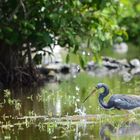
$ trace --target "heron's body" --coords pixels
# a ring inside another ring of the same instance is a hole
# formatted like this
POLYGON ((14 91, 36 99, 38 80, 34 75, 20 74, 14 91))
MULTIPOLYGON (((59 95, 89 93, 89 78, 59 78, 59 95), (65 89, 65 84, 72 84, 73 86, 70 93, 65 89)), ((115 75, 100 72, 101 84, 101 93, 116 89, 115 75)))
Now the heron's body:
MULTIPOLYGON (((105 90, 101 93, 99 93, 99 102, 102 107, 106 109, 110 109, 113 108, 121 110, 120 109, 131 111, 132 110, 139 109, 140 107, 140 96, 133 95, 117 94, 112 95, 107 103, 104 102, 104 98, 109 94, 109 90, 108 86, 102 83, 99 83, 96 88, 97 89, 103 88, 105 90)), ((91 95, 93 94, 90 94, 86 99, 87 101, 87 98, 91 95)))
POLYGON ((140 107, 140 96, 132 95, 117 94, 113 95, 112 95, 108 102, 106 106, 102 106, 102 103, 101 106, 108 109, 111 108, 122 109, 126 110, 130 110, 135 109, 140 107))

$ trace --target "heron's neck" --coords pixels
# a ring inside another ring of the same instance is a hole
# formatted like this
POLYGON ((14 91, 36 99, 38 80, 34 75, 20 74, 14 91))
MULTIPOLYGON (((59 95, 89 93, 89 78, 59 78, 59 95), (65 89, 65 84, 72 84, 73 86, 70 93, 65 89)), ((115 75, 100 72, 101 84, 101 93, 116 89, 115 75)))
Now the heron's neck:
POLYGON ((99 103, 100 103, 102 107, 107 109, 111 108, 109 105, 109 104, 104 103, 103 99, 104 101, 104 97, 105 97, 109 94, 109 90, 107 86, 105 85, 104 85, 101 87, 105 89, 104 90, 102 94, 101 92, 99 95, 99 103))

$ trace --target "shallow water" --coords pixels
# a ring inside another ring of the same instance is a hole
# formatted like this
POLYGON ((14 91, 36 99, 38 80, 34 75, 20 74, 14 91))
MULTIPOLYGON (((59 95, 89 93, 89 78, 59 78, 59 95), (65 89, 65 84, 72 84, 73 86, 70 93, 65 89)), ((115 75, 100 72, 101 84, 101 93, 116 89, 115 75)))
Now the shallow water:
POLYGON ((101 108, 98 102, 98 92, 93 96, 91 96, 84 104, 83 102, 92 89, 100 82, 106 83, 109 87, 110 93, 106 99, 105 97, 106 102, 112 94, 131 94, 140 95, 140 76, 136 77, 129 82, 124 82, 122 77, 118 75, 99 77, 93 76, 89 73, 82 72, 75 77, 71 77, 70 79, 60 83, 50 83, 43 86, 44 87, 29 89, 21 89, 11 90, 11 92, 7 91, 3 94, 1 94, 0 103, 0 139, 9 140, 53 140, 51 139, 87 140, 97 139, 107 140, 111 139, 116 140, 116 139, 123 140, 140 139, 140 111, 137 111, 135 116, 119 110, 105 110, 101 108))
MULTIPOLYGON (((123 82, 122 78, 118 76, 108 77, 93 77, 83 72, 78 75, 77 77, 59 84, 57 83, 53 83, 47 84, 43 87, 39 89, 28 89, 17 90, 16 94, 7 92, 5 93, 3 99, 1 96, 1 103, 0 136, 1 139, 13 139, 11 140, 20 139, 34 140, 43 139, 83 139, 105 139, 103 140, 112 139, 126 139, 139 138, 140 134, 140 122, 139 120, 140 116, 138 111, 136 116, 128 115, 125 111, 109 110, 105 110, 100 107, 98 101, 98 93, 94 96, 90 97, 83 105, 83 101, 93 88, 98 82, 104 82, 109 86, 110 90, 110 96, 115 93, 126 94, 133 94, 140 95, 140 81, 138 77, 127 83, 123 82)), ((106 100, 108 100, 108 96, 106 100)))

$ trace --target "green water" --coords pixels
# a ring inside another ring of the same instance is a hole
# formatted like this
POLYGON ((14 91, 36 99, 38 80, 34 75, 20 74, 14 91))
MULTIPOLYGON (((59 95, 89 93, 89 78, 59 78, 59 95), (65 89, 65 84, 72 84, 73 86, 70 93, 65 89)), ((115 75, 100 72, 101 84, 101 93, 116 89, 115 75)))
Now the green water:
MULTIPOLYGON (((32 140, 49 139, 47 140, 56 139, 77 139, 81 139, 85 140, 92 139, 108 139, 106 138, 115 139, 132 139, 134 138, 139 139, 140 135, 140 120, 139 112, 134 116, 128 115, 125 111, 109 110, 105 110, 100 107, 98 101, 98 93, 94 96, 90 97, 84 104, 82 102, 89 93, 98 82, 104 82, 109 86, 110 90, 110 96, 115 93, 126 94, 133 94, 140 95, 140 81, 138 77, 127 83, 123 82, 122 78, 116 75, 112 77, 93 77, 84 72, 79 74, 76 78, 64 82, 59 85, 58 83, 53 83, 47 84, 42 88, 38 89, 26 90, 18 90, 18 95, 7 95, 6 93, 5 100, 6 104, 1 106, 1 116, 0 127, 1 125, 0 138, 2 139, 23 140, 32 140), (84 106, 86 110, 84 119, 80 117, 78 112, 75 112, 76 109, 80 109, 84 106), (111 124, 114 131, 110 131, 108 127, 104 127, 111 124), (21 104, 21 108, 18 109, 18 103, 21 104), (19 99, 12 103, 12 99, 19 99), (126 130, 125 134, 122 133, 126 130), (136 130, 133 133, 132 130, 136 130)), ((106 100, 108 100, 108 96, 106 100)))
POLYGON ((109 47, 104 47, 102 51, 102 55, 109 56, 114 57, 112 58, 125 59, 126 58, 128 60, 132 60, 130 59, 136 58, 140 59, 140 47, 139 46, 135 46, 131 44, 128 44, 128 52, 123 54, 124 53, 120 54, 119 54, 113 51, 113 48, 109 47))
POLYGON ((93 96, 91 96, 83 105, 83 102, 86 97, 95 86, 100 82, 106 83, 109 87, 110 93, 106 99, 105 97, 106 102, 112 94, 131 94, 140 95, 140 76, 136 77, 129 82, 124 82, 121 76, 115 75, 111 76, 99 77, 94 76, 84 72, 82 72, 75 77, 63 82, 59 83, 50 83, 43 86, 44 87, 29 89, 16 89, 16 91, 7 91, 3 94, 1 94, 0 109, 0 139, 5 140, 49 140, 58 139, 63 140, 67 139, 72 140, 100 140, 117 140, 130 140, 134 139, 136 140, 140 140, 140 115, 138 110, 135 116, 124 111, 118 110, 105 110, 101 108, 98 102, 98 92, 93 96), (77 112, 78 109, 83 113, 83 117, 81 117, 81 113, 77 112))

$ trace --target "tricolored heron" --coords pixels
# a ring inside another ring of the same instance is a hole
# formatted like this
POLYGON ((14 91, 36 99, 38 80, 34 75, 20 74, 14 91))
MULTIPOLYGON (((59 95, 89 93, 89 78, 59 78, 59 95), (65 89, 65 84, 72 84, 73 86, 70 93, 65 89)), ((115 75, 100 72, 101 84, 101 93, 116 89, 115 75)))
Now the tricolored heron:
POLYGON ((112 95, 109 100, 108 103, 105 103, 104 101, 104 97, 106 97, 109 93, 109 89, 107 85, 103 83, 98 83, 96 87, 91 93, 84 101, 85 102, 97 89, 104 88, 104 91, 101 93, 99 93, 99 102, 102 107, 106 109, 111 109, 111 108, 127 110, 131 112, 132 110, 137 109, 140 107, 140 96, 132 95, 116 94, 112 95))

